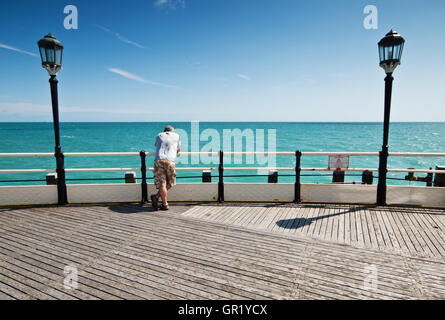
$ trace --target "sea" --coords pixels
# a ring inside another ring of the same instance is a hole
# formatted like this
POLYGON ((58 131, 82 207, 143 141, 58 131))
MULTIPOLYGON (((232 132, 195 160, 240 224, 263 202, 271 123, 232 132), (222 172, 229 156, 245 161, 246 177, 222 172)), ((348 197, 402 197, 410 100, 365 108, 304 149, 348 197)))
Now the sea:
MULTIPOLYGON (((142 150, 154 152, 156 135, 163 130, 166 125, 172 125, 181 137, 181 151, 265 151, 308 152, 312 151, 347 152, 377 152, 381 150, 383 127, 381 123, 251 122, 194 122, 64 122, 60 124, 61 145, 63 152, 138 152, 142 150)), ((445 153, 445 122, 423 123, 392 122, 390 126, 389 145, 389 152, 424 152, 445 153)), ((54 152, 54 131, 52 122, 36 122, 16 123, 0 123, 0 153, 25 153, 54 152)), ((128 157, 117 156, 113 157, 65 157, 65 168, 141 168, 140 156, 128 157)), ((223 160, 226 167, 295 167, 296 160, 294 156, 231 156, 226 155, 223 160)), ((55 157, 0 157, 0 169, 56 169, 55 157)), ((67 172, 67 184, 106 183, 124 183, 124 172, 67 172)), ((388 168, 405 168, 428 169, 440 165, 445 166, 445 158, 433 157, 389 157, 388 168)), ((0 185, 34 185, 45 184, 46 173, 0 173, 0 185)), ((243 182, 250 183, 267 182, 268 169, 249 171, 225 171, 224 182, 243 182)), ((218 157, 180 156, 177 160, 177 167, 218 167, 218 157)), ((332 172, 302 172, 302 183, 332 183, 332 172)), ((378 157, 364 156, 349 158, 349 168, 378 168, 378 157)), ((302 167, 327 168, 329 160, 327 156, 302 156, 302 167)), ((387 184, 398 185, 425 185, 425 182, 408 181, 404 180, 406 173, 391 173, 387 184)), ((178 182, 201 182, 201 171, 178 171, 178 182)), ((294 171, 279 171, 278 183, 295 182, 294 171)), ((345 178, 345 183, 361 183, 360 172, 350 172, 345 178)), ((147 167, 153 167, 153 157, 146 157, 147 167)), ((217 182, 217 171, 214 171, 212 181, 217 182)), ((373 182, 377 183, 377 171, 373 182)), ((148 177, 152 178, 152 173, 148 172, 148 177)))

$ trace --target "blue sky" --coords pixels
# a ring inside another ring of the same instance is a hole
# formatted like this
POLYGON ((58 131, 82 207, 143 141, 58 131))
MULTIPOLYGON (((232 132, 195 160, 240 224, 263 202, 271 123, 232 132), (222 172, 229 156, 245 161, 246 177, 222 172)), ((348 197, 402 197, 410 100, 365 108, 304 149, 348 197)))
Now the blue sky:
POLYGON ((384 71, 378 65, 377 43, 392 27, 407 39, 401 65, 395 72, 391 121, 445 121, 445 102, 444 20, 445 4, 443 0, 416 1, 400 0, 369 1, 353 0, 322 1, 272 0, 133 0, 29 1, 1 1, 0 8, 0 121, 52 121, 48 75, 41 67, 36 42, 50 31, 64 44, 63 69, 58 75, 61 112, 60 121, 383 121, 384 71), (66 5, 75 5, 78 10, 78 30, 65 30, 63 23, 66 16, 63 11, 66 5), (366 30, 362 24, 366 16, 363 12, 366 5, 375 5, 378 10, 378 29, 366 30))

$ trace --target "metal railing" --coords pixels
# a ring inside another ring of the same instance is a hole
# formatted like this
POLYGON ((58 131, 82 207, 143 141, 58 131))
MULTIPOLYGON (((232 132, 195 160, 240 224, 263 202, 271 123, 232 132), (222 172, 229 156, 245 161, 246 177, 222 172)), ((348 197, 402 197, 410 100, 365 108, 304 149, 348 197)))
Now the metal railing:
MULTIPOLYGON (((294 174, 286 175, 295 177, 295 191, 294 202, 301 203, 301 176, 308 176, 300 173, 303 172, 324 172, 328 171, 339 172, 364 172, 371 173, 378 172, 379 168, 351 168, 301 167, 301 158, 304 156, 328 156, 377 157, 381 155, 377 152, 303 152, 299 151, 293 152, 220 152, 181 152, 178 156, 198 156, 202 155, 219 157, 219 163, 217 167, 177 167, 176 171, 202 171, 207 170, 214 171, 218 171, 218 202, 224 201, 224 177, 260 176, 259 174, 255 175, 224 175, 224 171, 254 171, 265 170, 288 171, 294 172, 294 174), (294 156, 296 165, 292 167, 230 167, 224 166, 224 156, 248 156, 251 155, 274 156, 294 156)), ((147 179, 153 179, 146 176, 146 171, 153 171, 153 168, 146 168, 146 157, 156 155, 153 153, 143 151, 139 152, 85 152, 63 153, 63 157, 113 157, 117 156, 128 157, 132 157, 139 156, 141 160, 141 166, 137 168, 63 168, 64 172, 112 172, 133 171, 142 173, 141 182, 142 202, 147 202, 147 179)), ((444 170, 420 169, 410 169, 395 168, 393 169, 387 169, 387 172, 398 173, 427 173, 432 180, 432 174, 444 174, 444 170)), ((389 154, 390 157, 445 157, 445 153, 410 153, 394 152, 389 154)), ((0 169, 0 173, 55 173, 57 169, 0 169)), ((0 153, 0 158, 5 157, 54 157, 55 153, 0 153)), ((67 179, 70 180, 98 180, 96 179, 67 179)), ((118 180, 120 179, 106 178, 100 180, 118 180)), ((11 182, 28 181, 26 180, 15 180, 11 182)), ((46 181, 44 180, 31 180, 34 181, 46 181)), ((58 187, 67 187, 58 185, 58 187)))

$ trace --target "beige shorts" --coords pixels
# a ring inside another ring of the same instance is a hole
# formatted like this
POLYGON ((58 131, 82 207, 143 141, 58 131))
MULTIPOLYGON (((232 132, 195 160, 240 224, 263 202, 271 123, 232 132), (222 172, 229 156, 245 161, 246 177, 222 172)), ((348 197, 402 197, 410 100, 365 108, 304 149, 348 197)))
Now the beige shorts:
POLYGON ((175 163, 171 161, 167 160, 156 160, 154 163, 154 183, 157 189, 160 189, 163 184, 168 188, 170 188, 176 184, 176 178, 175 163))

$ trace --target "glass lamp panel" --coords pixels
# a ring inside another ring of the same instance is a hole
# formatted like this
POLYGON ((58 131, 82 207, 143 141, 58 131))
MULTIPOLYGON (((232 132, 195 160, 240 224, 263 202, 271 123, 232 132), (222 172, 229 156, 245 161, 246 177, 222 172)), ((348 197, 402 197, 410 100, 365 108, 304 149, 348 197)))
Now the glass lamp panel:
POLYGON ((63 64, 62 63, 62 50, 64 50, 60 48, 56 48, 55 53, 55 63, 59 65, 63 64))
POLYGON ((47 49, 46 50, 47 63, 49 64, 52 65, 55 63, 54 50, 49 48, 47 49))
POLYGON ((381 62, 385 60, 384 57, 384 48, 383 46, 379 46, 379 56, 380 62, 381 62))
POLYGON ((400 60, 400 49, 401 49, 400 45, 395 45, 394 48, 394 54, 393 59, 398 60, 400 60))
POLYGON ((399 50, 398 59, 401 60, 402 53, 403 51, 404 43, 402 42, 399 46, 399 50))
POLYGON ((384 52, 385 50, 385 61, 387 60, 391 60, 393 59, 393 55, 394 49, 393 51, 393 46, 386 46, 384 52))
POLYGON ((50 49, 46 48, 45 47, 46 59, 46 64, 50 64, 51 62, 51 56, 50 49))
POLYGON ((45 64, 47 61, 45 48, 41 47, 39 48, 42 62, 42 64, 45 64))

